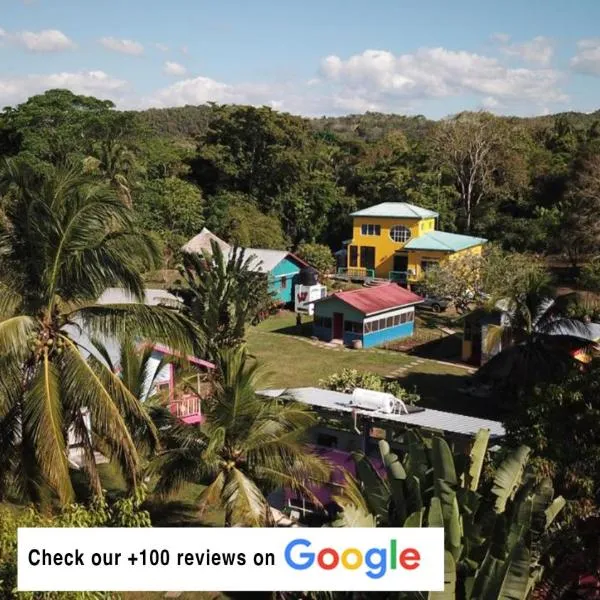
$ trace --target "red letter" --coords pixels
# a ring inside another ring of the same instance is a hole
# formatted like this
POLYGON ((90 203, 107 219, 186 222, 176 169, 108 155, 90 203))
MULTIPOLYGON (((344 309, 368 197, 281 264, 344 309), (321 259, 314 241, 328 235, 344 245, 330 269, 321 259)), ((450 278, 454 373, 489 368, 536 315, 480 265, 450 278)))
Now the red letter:
POLYGON ((405 548, 401 553, 399 559, 400 566, 404 569, 409 570, 413 570, 419 567, 420 565, 419 561, 421 560, 420 554, 418 550, 414 548, 405 548))
POLYGON ((338 565, 339 561, 339 555, 334 549, 330 548, 325 548, 319 552, 317 557, 317 561, 320 567, 325 570, 332 570, 338 565), (325 555, 330 555, 332 558, 331 563, 327 564, 324 560, 325 555))

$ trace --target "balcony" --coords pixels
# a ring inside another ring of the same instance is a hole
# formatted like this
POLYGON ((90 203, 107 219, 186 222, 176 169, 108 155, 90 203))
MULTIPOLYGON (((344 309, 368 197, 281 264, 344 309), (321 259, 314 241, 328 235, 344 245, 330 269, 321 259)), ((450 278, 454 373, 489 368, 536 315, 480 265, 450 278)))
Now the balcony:
POLYGON ((169 411, 177 417, 187 424, 198 424, 202 422, 203 418, 201 412, 201 400, 198 395, 188 393, 180 396, 169 403, 169 411))

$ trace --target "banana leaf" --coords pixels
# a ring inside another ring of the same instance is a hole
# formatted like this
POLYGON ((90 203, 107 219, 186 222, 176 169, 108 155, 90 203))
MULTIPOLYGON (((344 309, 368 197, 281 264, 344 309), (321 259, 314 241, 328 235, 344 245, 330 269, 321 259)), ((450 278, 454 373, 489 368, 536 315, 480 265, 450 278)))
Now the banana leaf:
POLYGON ((502 513, 506 509, 506 505, 509 499, 512 499, 522 480, 524 469, 530 453, 530 449, 526 446, 521 446, 508 456, 497 469, 492 489, 492 493, 496 496, 495 509, 497 513, 502 513))
POLYGON ((478 488, 481 474, 488 447, 490 432, 488 429, 480 429, 475 436, 470 453, 470 466, 467 475, 466 486, 472 491, 476 491, 478 488))
POLYGON ((422 527, 423 520, 423 516, 424 510, 420 510, 415 512, 414 512, 408 516, 404 523, 404 527, 418 527, 418 528, 422 527))
POLYGON ((370 513, 374 515, 383 523, 387 523, 388 517, 388 509, 390 498, 390 490, 387 482, 383 480, 367 457, 363 453, 354 452, 353 456, 356 466, 357 475, 359 480, 362 484, 363 492, 370 513))
POLYGON ((505 575, 497 595, 498 600, 526 600, 526 595, 529 588, 530 576, 530 551, 523 546, 519 546, 511 558, 505 575))
POLYGON ((430 504, 428 515, 428 527, 444 527, 444 521, 442 509, 442 505, 440 499, 436 497, 432 497, 430 504))
POLYGON ((455 468, 454 457, 446 441, 441 436, 434 436, 432 442, 432 460, 434 472, 434 480, 441 479, 452 485, 458 485, 458 481, 455 468))

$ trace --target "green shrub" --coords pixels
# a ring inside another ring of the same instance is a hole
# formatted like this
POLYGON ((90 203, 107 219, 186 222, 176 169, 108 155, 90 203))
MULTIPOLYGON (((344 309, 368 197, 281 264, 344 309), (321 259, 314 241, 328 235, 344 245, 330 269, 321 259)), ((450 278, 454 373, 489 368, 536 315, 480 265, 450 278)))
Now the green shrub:
MULTIPOLYGON (((96 500, 88 507, 78 504, 68 505, 56 515, 43 515, 31 506, 25 509, 0 505, 0 600, 8 600, 14 598, 16 593, 17 569, 17 530, 21 527, 151 527, 150 514, 141 508, 147 491, 142 487, 134 496, 117 500, 110 506, 103 500, 96 500)), ((25 600, 51 599, 72 600, 105 600, 119 598, 117 594, 90 592, 20 592, 19 597, 25 600)))
POLYGON ((335 260, 330 248, 325 245, 313 243, 306 243, 300 245, 297 251, 297 255, 317 270, 320 275, 329 274, 334 270, 335 264, 335 260))
POLYGON ((340 372, 335 373, 326 378, 319 381, 318 385, 323 388, 346 393, 352 393, 355 388, 360 388, 389 393, 402 401, 406 404, 415 404, 420 400, 420 396, 414 391, 409 393, 398 381, 388 380, 374 373, 370 373, 360 372, 354 369, 345 369, 340 372))

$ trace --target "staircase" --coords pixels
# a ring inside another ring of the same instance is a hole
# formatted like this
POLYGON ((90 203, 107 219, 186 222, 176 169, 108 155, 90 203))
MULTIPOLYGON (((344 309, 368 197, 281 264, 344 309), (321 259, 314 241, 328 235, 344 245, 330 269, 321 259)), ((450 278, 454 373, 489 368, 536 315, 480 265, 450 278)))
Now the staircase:
POLYGON ((382 278, 375 277, 366 278, 363 284, 364 287, 377 287, 377 286, 390 283, 389 280, 382 278))

